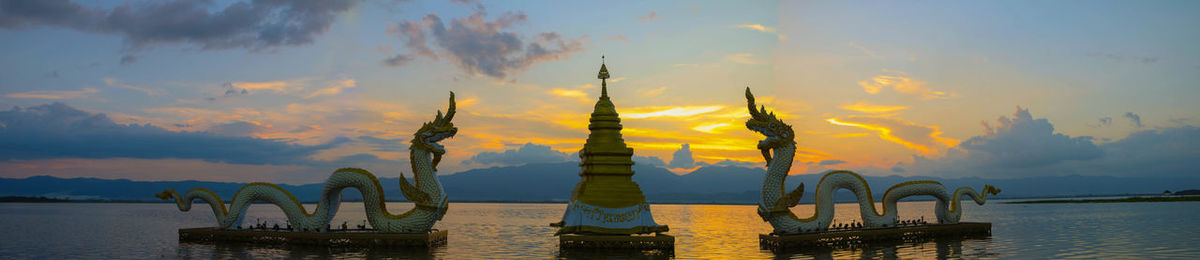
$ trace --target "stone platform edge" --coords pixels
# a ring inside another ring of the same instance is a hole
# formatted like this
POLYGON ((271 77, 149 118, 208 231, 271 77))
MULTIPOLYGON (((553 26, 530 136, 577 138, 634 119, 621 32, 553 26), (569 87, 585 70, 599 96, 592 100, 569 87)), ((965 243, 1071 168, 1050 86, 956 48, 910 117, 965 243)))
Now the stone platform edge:
POLYGON ((559 236, 560 244, 560 248, 566 249, 585 248, 618 248, 641 249, 674 249, 675 237, 663 234, 649 235, 590 235, 568 234, 559 236))
POLYGON ((299 232, 263 230, 229 230, 214 228, 190 228, 188 229, 179 229, 179 240, 187 242, 234 242, 256 244, 291 245, 334 246, 389 247, 433 247, 445 245, 447 241, 448 230, 432 231, 425 233, 378 233, 366 231, 299 232))

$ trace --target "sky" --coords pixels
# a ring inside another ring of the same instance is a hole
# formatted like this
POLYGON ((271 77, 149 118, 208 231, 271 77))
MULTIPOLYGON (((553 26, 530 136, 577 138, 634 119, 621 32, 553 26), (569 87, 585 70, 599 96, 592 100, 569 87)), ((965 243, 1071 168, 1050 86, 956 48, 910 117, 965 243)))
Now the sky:
POLYGON ((448 151, 439 167, 441 175, 479 168, 574 160, 587 135, 587 117, 600 92, 596 75, 603 55, 610 73, 609 92, 623 120, 625 142, 635 150, 637 163, 657 165, 682 175, 704 165, 763 166, 756 144, 761 137, 746 129, 745 87, 750 87, 761 103, 795 128, 798 149, 793 175, 846 168, 868 175, 1010 178, 1069 175, 1132 176, 1200 176, 1195 160, 1200 158, 1200 57, 1200 3, 1189 1, 1053 1, 858 3, 693 1, 420 1, 372 0, 236 1, 134 1, 0 0, 0 161, 0 177, 17 178, 40 175, 153 180, 267 181, 292 184, 319 182, 338 167, 362 167, 383 176, 410 175, 407 155, 412 133, 446 106, 450 90, 456 94, 458 136, 442 142, 448 151))

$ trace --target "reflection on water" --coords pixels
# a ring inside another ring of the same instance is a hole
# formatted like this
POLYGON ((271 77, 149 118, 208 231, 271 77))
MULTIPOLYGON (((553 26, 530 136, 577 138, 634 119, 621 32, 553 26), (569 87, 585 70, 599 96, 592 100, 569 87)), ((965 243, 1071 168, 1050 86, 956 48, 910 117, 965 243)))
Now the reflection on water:
POLYGON ((955 259, 964 258, 973 259, 995 257, 996 254, 989 252, 987 245, 991 237, 984 236, 923 238, 916 240, 896 241, 890 242, 884 241, 836 247, 821 247, 792 249, 774 252, 776 258, 807 259, 829 259, 834 258, 843 259, 850 258, 873 259, 907 259, 920 258, 955 259), (964 244, 971 245, 964 248, 964 244))
MULTIPOLYGON (((824 249, 812 248, 777 253, 759 248, 758 234, 771 232, 771 228, 756 215, 754 205, 652 205, 656 220, 671 227, 669 234, 677 238, 674 251, 560 251, 550 223, 559 220, 565 204, 518 204, 452 203, 446 218, 434 227, 448 232, 448 245, 431 249, 367 249, 256 247, 234 244, 179 244, 177 231, 182 228, 214 226, 213 216, 207 207, 196 207, 190 212, 179 212, 173 204, 48 204, 0 203, 0 255, 4 258, 72 259, 79 258, 381 258, 497 259, 592 258, 599 255, 617 258, 650 259, 660 258, 711 259, 935 258, 1032 259, 1049 258, 1165 258, 1200 259, 1200 224, 1200 202, 1088 204, 1001 204, 991 201, 985 206, 968 205, 964 210, 964 221, 993 222, 993 235, 985 238, 942 239, 824 249)), ((245 222, 284 223, 284 215, 271 205, 252 205, 245 222)), ((933 202, 902 202, 899 206, 900 219, 933 218, 933 202)), ((336 226, 344 222, 353 227, 366 219, 361 203, 342 204, 333 222, 336 226)), ((858 220, 857 206, 850 204, 838 204, 834 221, 844 223, 858 220)), ((399 213, 413 206, 409 203, 390 203, 387 208, 399 213)), ((800 205, 793 209, 800 216, 812 215, 811 205, 800 205)))

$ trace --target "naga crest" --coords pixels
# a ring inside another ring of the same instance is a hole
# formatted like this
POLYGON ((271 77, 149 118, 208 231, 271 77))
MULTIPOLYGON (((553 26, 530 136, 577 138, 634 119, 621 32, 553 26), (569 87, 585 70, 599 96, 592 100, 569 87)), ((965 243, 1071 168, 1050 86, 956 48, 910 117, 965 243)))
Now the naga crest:
POLYGON ((792 127, 778 119, 773 113, 766 111, 765 106, 756 109, 755 99, 748 86, 745 93, 748 104, 748 108, 751 118, 745 122, 747 128, 766 136, 766 139, 760 141, 757 147, 762 153, 765 160, 770 164, 771 158, 770 149, 782 147, 789 144, 794 144, 794 133, 792 127))
POLYGON ((438 144, 441 140, 452 137, 456 134, 458 129, 451 122, 456 112, 456 107, 454 99, 454 93, 450 91, 449 107, 444 117, 440 109, 437 115, 433 121, 424 123, 420 129, 415 133, 415 137, 412 141, 411 149, 421 148, 429 151, 434 154, 434 158, 432 162, 433 169, 435 170, 443 155, 446 151, 442 145, 438 144))
POLYGON ((988 193, 986 194, 996 195, 1001 192, 1001 189, 995 187, 991 185, 985 185, 984 189, 983 189, 982 193, 988 193))

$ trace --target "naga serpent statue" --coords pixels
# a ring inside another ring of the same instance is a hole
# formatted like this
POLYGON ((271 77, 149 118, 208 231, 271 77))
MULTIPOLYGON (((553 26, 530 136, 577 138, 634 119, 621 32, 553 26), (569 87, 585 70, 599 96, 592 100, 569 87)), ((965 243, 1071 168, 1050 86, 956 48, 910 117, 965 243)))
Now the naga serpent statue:
POLYGON ((971 197, 978 205, 984 205, 988 194, 998 194, 1001 190, 986 184, 981 194, 968 187, 962 187, 949 194, 941 183, 934 181, 911 181, 898 184, 888 189, 883 196, 883 209, 882 213, 875 208, 873 195, 867 182, 858 174, 848 171, 832 171, 822 177, 815 192, 815 212, 813 216, 801 219, 788 209, 797 204, 803 194, 804 188, 803 182, 794 190, 785 194, 784 182, 791 167, 796 148, 793 129, 762 107, 756 110, 754 97, 748 87, 745 92, 751 117, 746 123, 747 128, 767 137, 756 145, 761 151, 768 167, 761 193, 761 199, 758 205, 758 214, 773 226, 775 234, 783 234, 809 232, 827 229, 833 220, 834 212, 833 193, 840 188, 852 191, 857 198, 860 212, 865 227, 885 227, 897 225, 897 202, 904 197, 924 195, 936 198, 936 213, 939 223, 946 224, 958 223, 962 213, 960 199, 964 196, 971 197))
POLYGON ((193 200, 198 199, 205 201, 210 205, 220 228, 233 229, 240 226, 247 209, 252 202, 268 202, 281 208, 288 218, 288 223, 297 231, 327 232, 329 225, 341 202, 342 189, 355 187, 362 195, 366 214, 371 226, 379 232, 390 233, 426 233, 446 213, 448 200, 436 175, 436 167, 445 151, 439 141, 452 137, 458 132, 451 121, 455 114, 454 92, 450 92, 448 112, 443 116, 440 110, 434 120, 426 123, 416 132, 410 147, 410 157, 415 187, 402 174, 399 179, 400 188, 405 198, 416 203, 415 208, 398 215, 390 214, 386 208, 384 192, 377 178, 366 170, 354 168, 337 169, 326 181, 315 210, 309 213, 293 195, 280 187, 270 183, 251 183, 243 186, 234 196, 228 209, 219 196, 206 188, 195 188, 182 195, 173 190, 167 190, 155 196, 164 200, 174 199, 181 212, 190 210, 193 200))

